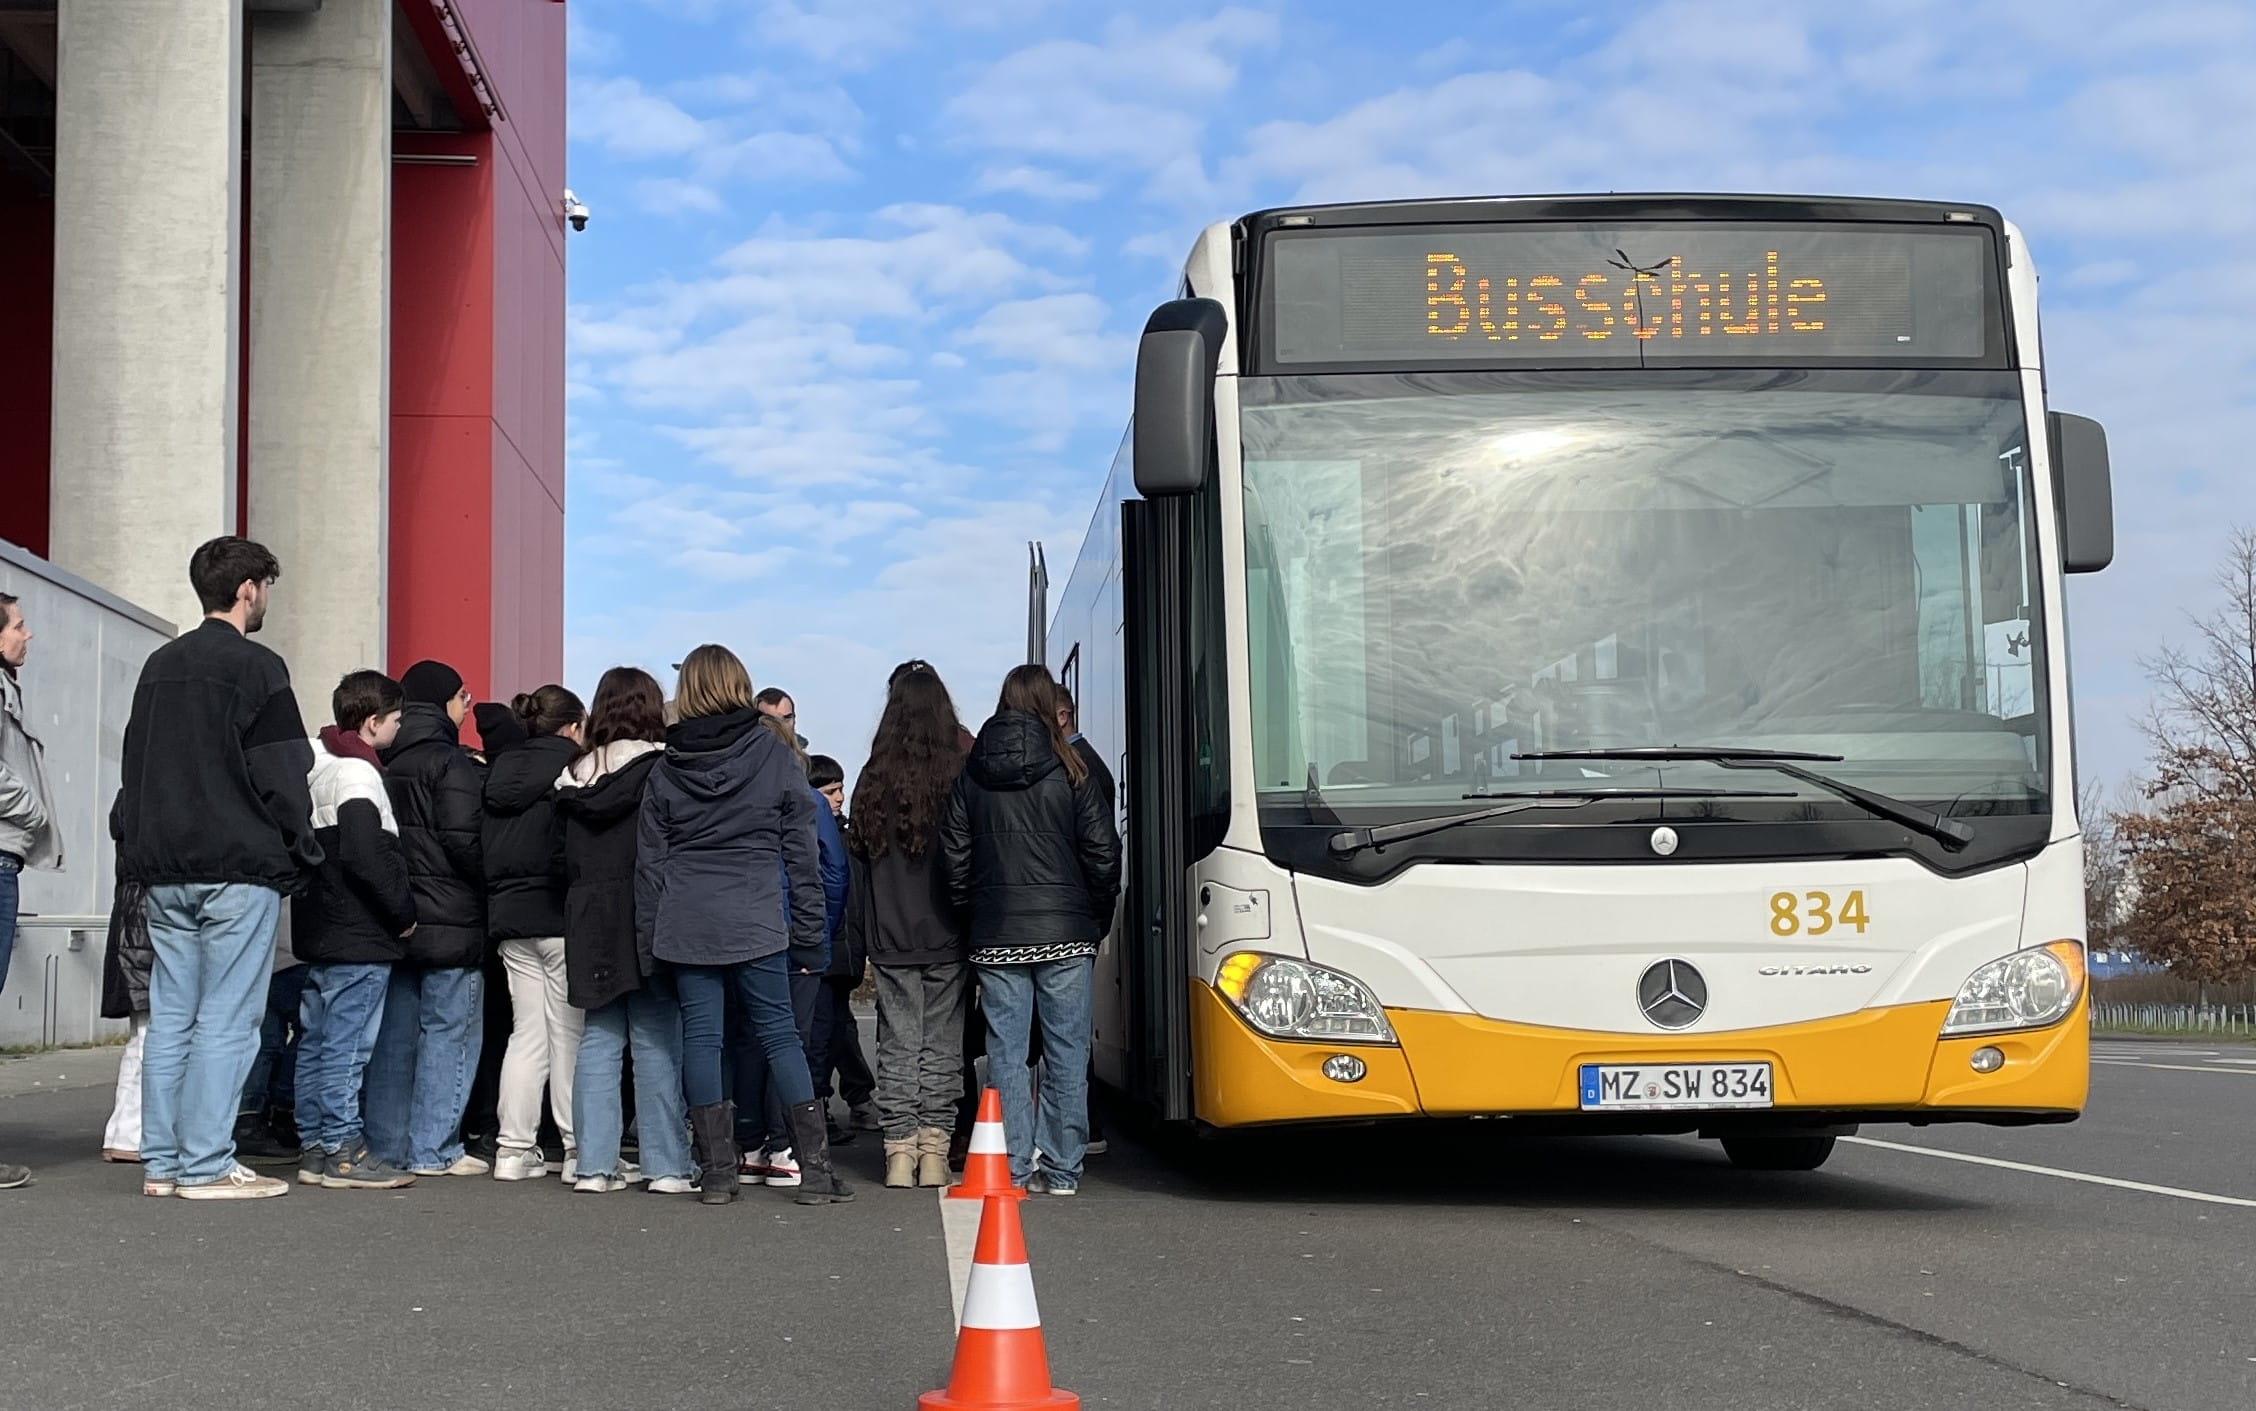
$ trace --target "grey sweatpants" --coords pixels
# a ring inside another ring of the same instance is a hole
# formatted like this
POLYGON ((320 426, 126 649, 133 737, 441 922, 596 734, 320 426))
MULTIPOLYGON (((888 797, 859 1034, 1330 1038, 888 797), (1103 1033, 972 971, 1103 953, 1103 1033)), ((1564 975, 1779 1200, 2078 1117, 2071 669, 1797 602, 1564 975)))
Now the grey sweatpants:
POLYGON ((962 1045, 968 964, 958 962, 928 965, 874 966, 878 1024, 876 1100, 883 1133, 887 1141, 908 1141, 922 1127, 952 1132, 962 1085, 962 1045))

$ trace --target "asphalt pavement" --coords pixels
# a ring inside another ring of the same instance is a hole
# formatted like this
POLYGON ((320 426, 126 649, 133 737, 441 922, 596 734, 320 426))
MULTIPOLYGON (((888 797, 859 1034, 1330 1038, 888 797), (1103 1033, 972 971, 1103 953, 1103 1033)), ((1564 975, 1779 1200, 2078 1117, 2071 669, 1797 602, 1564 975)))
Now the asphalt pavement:
MULTIPOLYGON (((1736 1411, 2100 1408, 2243 1411, 2256 1406, 2256 1047, 2102 1043, 2086 1118, 2058 1129, 1869 1128, 1818 1174, 1742 1174, 1693 1139, 1529 1140, 1500 1123, 1356 1130, 1186 1144, 1119 1129, 1075 1200, 1029 1200, 1025 1223, 1054 1377, 1092 1408, 1727 1408, 1736 1411)), ((0 1063, 0 1156, 38 1167, 34 1186, 0 1194, 0 1409, 42 1411, 161 1406, 173 1411, 351 1408, 899 1408, 945 1380, 953 1339, 951 1264, 969 1256, 960 1219, 953 1244, 934 1193, 880 1190, 874 1135, 839 1152, 864 1193, 850 1206, 804 1210, 764 1189, 723 1210, 641 1192, 577 1197, 555 1181, 427 1180, 397 1193, 298 1191, 279 1201, 213 1205, 139 1197, 137 1170, 96 1159, 114 1054, 53 1054, 0 1063)))

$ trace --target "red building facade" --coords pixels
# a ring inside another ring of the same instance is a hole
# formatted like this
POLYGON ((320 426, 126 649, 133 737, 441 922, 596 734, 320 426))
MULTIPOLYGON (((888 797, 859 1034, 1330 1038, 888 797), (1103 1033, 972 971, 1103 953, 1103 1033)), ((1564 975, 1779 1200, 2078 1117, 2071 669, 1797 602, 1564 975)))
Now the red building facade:
MULTIPOLYGON (((370 647, 395 672, 423 656, 452 662, 480 696, 506 696, 561 676, 564 486, 565 132, 565 6, 557 0, 325 0, 334 23, 348 5, 361 31, 384 24, 391 89, 387 302, 381 423, 365 439, 381 465, 340 493, 378 495, 382 512, 345 519, 380 526, 378 545, 310 540, 302 523, 261 525, 260 475, 313 473, 298 465, 261 466, 253 452, 265 408, 252 366, 262 346, 245 332, 234 345, 234 424, 209 444, 235 461, 225 504, 195 528, 233 528, 255 538, 294 534, 285 579, 352 562, 381 602, 370 647)), ((78 149, 58 137, 74 120, 71 67, 58 59, 58 28, 131 22, 121 0, 60 0, 62 11, 0 6, 0 78, 9 99, 0 175, 0 436, 0 536, 174 620, 181 607, 83 551, 89 526, 66 523, 88 481, 134 474, 141 458, 123 436, 114 457, 71 458, 60 437, 58 393, 104 369, 61 365, 56 321, 75 315, 70 270, 58 301, 58 234, 74 230, 68 172, 58 225, 58 171, 78 149)), ((219 0, 236 7, 237 85, 245 111, 269 94, 256 69, 267 35, 322 22, 303 0, 219 0)), ((242 329, 272 326, 252 318, 262 235, 252 195, 237 193, 230 210, 240 273, 228 293, 242 329)), ((301 678, 337 669, 316 647, 280 643, 301 678)), ((255 122, 240 164, 245 193, 264 180, 255 122)), ((154 403, 147 414, 160 423, 175 409, 154 403)), ((119 259, 120 280, 147 262, 119 259)), ((173 558, 178 545, 158 542, 151 551, 173 558)))

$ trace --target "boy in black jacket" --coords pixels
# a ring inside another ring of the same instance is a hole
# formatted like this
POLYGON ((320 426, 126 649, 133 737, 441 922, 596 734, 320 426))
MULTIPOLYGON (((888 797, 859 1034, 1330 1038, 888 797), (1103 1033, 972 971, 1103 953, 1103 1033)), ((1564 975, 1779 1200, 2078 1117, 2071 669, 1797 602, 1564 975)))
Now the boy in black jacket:
POLYGON ((303 1144, 298 1183, 337 1189, 390 1189, 412 1184, 415 1176, 371 1156, 363 1127, 361 1093, 395 963, 403 958, 416 925, 415 902, 379 755, 398 735, 404 698, 400 684, 372 669, 345 675, 332 695, 334 725, 321 730, 308 780, 314 826, 325 855, 309 891, 293 902, 293 946, 308 966, 300 1014, 301 1040, 295 1105, 303 1144))
POLYGON ((406 700, 398 735, 383 753, 385 779, 416 904, 416 930, 392 975, 366 1088, 367 1132, 372 1149, 389 1163, 422 1175, 476 1176, 490 1173, 491 1165, 464 1152, 460 1128, 483 1033, 481 964, 486 952, 479 768, 461 746, 459 729, 474 701, 460 674, 436 660, 411 665, 399 680, 406 700))

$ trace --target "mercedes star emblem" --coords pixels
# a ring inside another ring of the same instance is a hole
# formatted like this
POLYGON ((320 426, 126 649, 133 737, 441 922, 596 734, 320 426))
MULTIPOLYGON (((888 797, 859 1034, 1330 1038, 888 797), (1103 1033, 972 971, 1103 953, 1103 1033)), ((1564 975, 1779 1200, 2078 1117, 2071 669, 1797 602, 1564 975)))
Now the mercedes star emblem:
POLYGON ((1704 979, 1690 963, 1679 959, 1667 959, 1655 963, 1644 971, 1638 983, 1638 999, 1640 1010, 1651 1023, 1662 1029, 1680 1030, 1696 1022, 1706 1010, 1708 995, 1704 979))
POLYGON ((1658 856, 1667 857, 1672 856, 1678 848, 1680 839, 1678 833, 1672 827, 1662 826, 1654 829, 1649 840, 1652 851, 1658 856))

